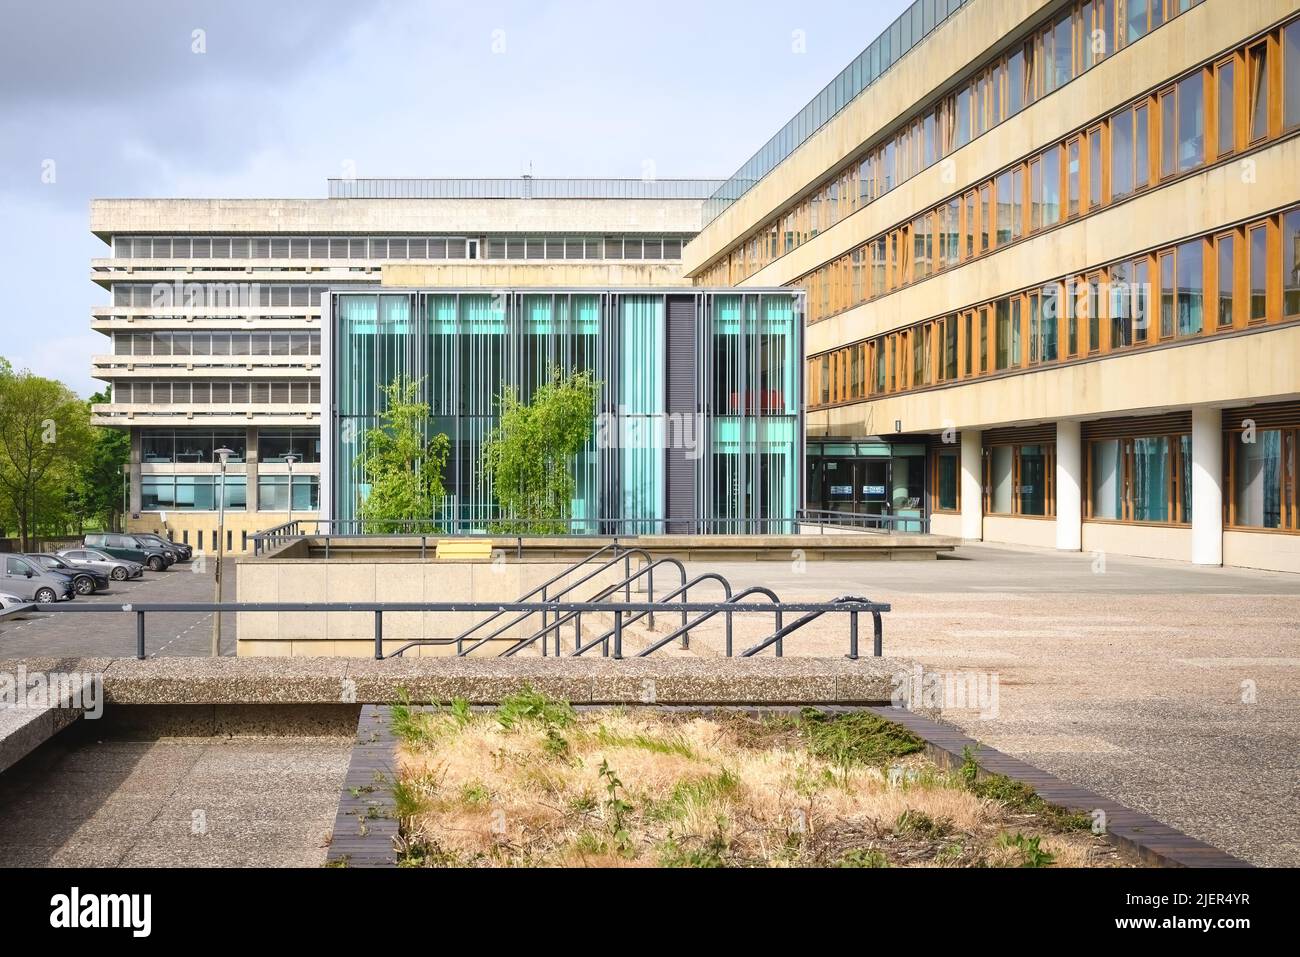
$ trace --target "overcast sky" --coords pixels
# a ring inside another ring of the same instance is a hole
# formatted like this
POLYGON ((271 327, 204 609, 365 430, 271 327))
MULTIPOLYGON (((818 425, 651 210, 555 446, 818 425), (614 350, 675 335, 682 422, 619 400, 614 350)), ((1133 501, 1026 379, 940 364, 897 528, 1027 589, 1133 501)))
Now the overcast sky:
POLYGON ((907 6, 906 0, 659 0, 653 3, 316 0, 0 0, 0 302, 0 353, 16 366, 61 379, 83 396, 103 387, 89 375, 89 356, 109 351, 106 338, 89 330, 89 307, 109 300, 89 279, 89 259, 108 255, 108 247, 88 233, 88 202, 93 197, 324 197, 327 177, 342 175, 352 163, 357 176, 583 176, 640 177, 648 160, 660 178, 728 176, 907 6))

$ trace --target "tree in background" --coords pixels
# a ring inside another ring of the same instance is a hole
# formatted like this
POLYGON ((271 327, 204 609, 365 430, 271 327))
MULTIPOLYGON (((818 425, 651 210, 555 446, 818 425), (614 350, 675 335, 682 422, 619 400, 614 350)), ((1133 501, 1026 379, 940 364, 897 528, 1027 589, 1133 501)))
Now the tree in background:
POLYGON ((42 527, 64 534, 69 528, 67 501, 80 465, 94 442, 88 406, 60 382, 37 376, 26 370, 15 373, 8 362, 0 359, 0 510, 17 529, 22 549, 31 550, 34 537, 42 527))
POLYGON ((569 532, 575 483, 574 460, 590 441, 601 384, 588 372, 563 374, 556 368, 548 381, 537 390, 528 404, 521 401, 516 390, 508 387, 499 396, 500 420, 484 442, 483 461, 503 516, 493 530, 510 533, 561 534, 569 532))
MULTIPOLYGON (((76 519, 76 531, 108 529, 118 528, 123 509, 122 493, 124 468, 129 463, 130 437, 125 430, 105 428, 93 428, 92 443, 83 461, 78 464, 76 481, 69 494, 68 507, 72 518, 76 519)), ((111 403, 111 385, 102 393, 96 393, 87 401, 87 406, 111 403)))
POLYGON ((386 398, 386 409, 379 416, 380 424, 364 433, 364 453, 357 461, 364 480, 369 479, 370 491, 357 511, 368 532, 437 531, 436 519, 445 495, 443 476, 450 449, 450 440, 446 434, 438 434, 426 439, 424 426, 429 418, 429 406, 418 401, 418 382, 403 382, 400 377, 381 389, 386 398))

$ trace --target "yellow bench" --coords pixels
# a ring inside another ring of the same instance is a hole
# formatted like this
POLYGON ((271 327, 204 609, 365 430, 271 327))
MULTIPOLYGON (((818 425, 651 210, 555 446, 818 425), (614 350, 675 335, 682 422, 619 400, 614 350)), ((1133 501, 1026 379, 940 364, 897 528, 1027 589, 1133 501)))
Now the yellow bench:
POLYGON ((438 541, 436 547, 436 559, 441 560, 472 561, 490 561, 492 556, 492 544, 490 540, 482 539, 452 539, 438 541))

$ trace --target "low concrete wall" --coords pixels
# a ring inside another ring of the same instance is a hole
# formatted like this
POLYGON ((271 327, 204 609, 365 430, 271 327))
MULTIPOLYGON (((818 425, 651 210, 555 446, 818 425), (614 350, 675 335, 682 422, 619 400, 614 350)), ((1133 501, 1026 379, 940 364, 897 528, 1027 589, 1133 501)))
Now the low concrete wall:
POLYGON ((1223 536, 1223 560, 1225 565, 1286 572, 1300 573, 1300 536, 1279 532, 1226 530, 1223 536))
POLYGON ((986 515, 983 520, 984 536, 983 541, 991 543, 1003 543, 1048 548, 1054 548, 1056 543, 1056 520, 1045 518, 1031 518, 991 515, 986 515))
MULTIPOLYGON (((569 562, 518 560, 503 552, 490 562, 438 561, 379 554, 325 559, 306 557, 304 544, 298 543, 268 559, 242 561, 237 567, 238 599, 248 602, 511 602, 567 570, 569 562)), ((241 656, 374 656, 374 617, 372 612, 338 613, 240 612, 237 617, 237 653, 241 656)), ((414 638, 453 638, 486 617, 483 612, 396 612, 383 615, 384 645, 386 654, 414 638)), ((549 594, 590 574, 594 576, 567 597, 584 600, 625 578, 623 562, 599 573, 595 564, 563 576, 549 594)), ((506 641, 529 635, 542 625, 535 615, 525 623, 504 630, 497 641, 483 647, 483 654, 498 654, 506 641)), ((441 656, 455 653, 455 645, 421 646, 405 653, 412 656, 441 656)), ((656 575, 656 595, 681 583, 671 567, 656 575)), ((517 616, 509 613, 477 636, 485 637, 517 616)), ((644 597, 640 581, 633 589, 633 598, 644 597)), ((633 572, 640 566, 640 559, 630 559, 633 572)))
POLYGON ((755 706, 797 704, 889 704, 895 674, 911 670, 912 661, 899 658, 805 658, 693 659, 656 657, 626 660, 573 658, 521 659, 409 658, 381 660, 349 658, 176 658, 105 658, 0 660, 0 671, 15 671, 20 664, 30 671, 71 671, 103 675, 105 709, 120 705, 173 705, 384 704, 406 699, 415 704, 446 703, 461 697, 475 704, 491 704, 528 687, 575 704, 751 704, 755 706))

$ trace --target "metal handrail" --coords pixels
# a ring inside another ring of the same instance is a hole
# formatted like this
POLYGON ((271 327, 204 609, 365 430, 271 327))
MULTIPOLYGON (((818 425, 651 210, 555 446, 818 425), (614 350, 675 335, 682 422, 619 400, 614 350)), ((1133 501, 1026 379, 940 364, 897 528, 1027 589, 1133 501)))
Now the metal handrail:
POLYGON ((867 599, 854 596, 844 596, 833 600, 827 608, 813 609, 745 651, 739 657, 752 657, 773 644, 781 642, 785 637, 831 610, 848 610, 850 615, 850 652, 847 657, 854 660, 858 659, 858 612, 863 611, 871 613, 873 617, 873 655, 879 658, 882 654, 882 626, 881 611, 889 611, 889 606, 871 602, 867 599))
MULTIPOLYGON (((612 548, 616 551, 615 561, 621 558, 626 562, 633 552, 638 552, 648 560, 648 554, 643 550, 629 548, 616 540, 600 547, 579 561, 572 564, 556 575, 519 597, 518 601, 526 601, 540 593, 543 601, 547 600, 546 589, 550 586, 612 548)), ((456 643, 459 654, 464 642, 471 635, 506 612, 498 611, 455 637, 447 639, 422 639, 410 642, 395 651, 393 655, 399 657, 411 647, 421 644, 435 644, 442 645, 456 643)), ((499 631, 488 637, 495 638, 499 631)))
POLYGON ((823 531, 827 528, 860 528, 866 531, 896 531, 897 526, 909 523, 918 523, 923 534, 929 529, 930 516, 923 511, 919 516, 909 516, 894 514, 877 514, 850 512, 822 509, 799 509, 796 514, 796 525, 814 525, 823 531))
MULTIPOLYGON (((686 596, 690 588, 705 581, 714 580, 722 585, 728 600, 731 596, 731 586, 729 581, 717 573, 706 572, 683 584, 666 595, 661 596, 660 601, 666 602, 680 595, 686 596)), ((571 656, 579 656, 599 643, 606 646, 615 633, 613 628, 585 645, 581 644, 581 635, 580 612, 574 612, 552 624, 554 629, 578 615, 576 627, 577 631, 576 647, 571 656)), ((623 621, 624 626, 632 624, 650 613, 649 625, 653 628, 653 613, 639 612, 631 618, 623 621)), ((512 648, 501 656, 511 656, 518 648, 512 648)), ((557 630, 557 656, 559 653, 559 636, 557 630)), ((539 636, 535 635, 528 639, 522 640, 530 642, 539 636)), ((682 618, 685 626, 687 616, 683 611, 682 618)))
MULTIPOLYGON (((648 597, 653 602, 653 567, 658 563, 668 562, 676 564, 684 581, 686 576, 684 565, 680 561, 671 558, 655 560, 643 549, 627 549, 624 555, 616 557, 577 581, 568 585, 552 598, 552 603, 603 572, 620 560, 626 561, 634 552, 644 557, 646 563, 636 575, 649 571, 648 586, 648 597)), ((457 656, 467 656, 487 641, 494 639, 507 630, 531 616, 531 612, 520 616, 503 626, 491 635, 479 640, 465 650, 458 643, 457 656)), ((626 586, 628 590, 626 598, 630 599, 630 581, 633 579, 629 578, 611 590, 626 586)), ((543 622, 545 625, 547 610, 543 609, 543 622)), ((602 592, 599 597, 603 599, 609 592, 602 592)))
MULTIPOLYGON (((707 612, 683 627, 654 643, 638 653, 637 657, 646 657, 670 643, 683 631, 687 632, 723 611, 719 609, 707 612)), ((762 594, 770 598, 774 604, 780 605, 780 599, 773 591, 762 586, 752 586, 727 598, 726 604, 736 604, 743 598, 756 594, 762 594)), ((728 612, 725 642, 725 652, 727 657, 731 657, 733 648, 732 617, 728 612)), ((775 611, 775 627, 779 632, 782 627, 782 612, 779 606, 775 611)), ((782 643, 777 641, 777 657, 783 656, 782 643)))

